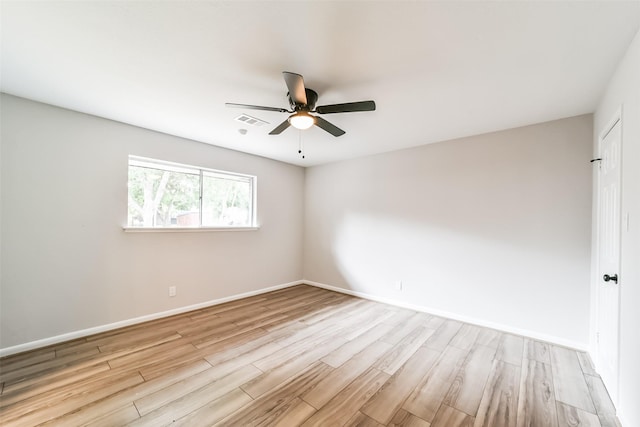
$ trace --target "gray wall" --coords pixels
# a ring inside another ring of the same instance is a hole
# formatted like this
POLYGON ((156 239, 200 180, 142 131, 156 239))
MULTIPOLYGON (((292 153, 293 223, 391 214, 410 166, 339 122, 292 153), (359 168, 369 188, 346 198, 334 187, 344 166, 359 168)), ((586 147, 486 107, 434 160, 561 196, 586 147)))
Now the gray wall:
POLYGON ((298 167, 159 133, 2 94, 1 199, 1 255, 0 349, 58 335, 174 309, 295 281, 302 277, 303 207, 304 170, 298 167), (130 154, 258 176, 258 231, 167 233, 125 233, 121 227, 127 222, 127 161, 130 154), (168 298, 169 285, 177 285, 177 297, 168 298))
POLYGON ((305 279, 406 304, 413 304, 441 314, 585 348, 588 344, 590 260, 592 115, 586 115, 541 124, 316 167, 307 168, 305 191, 305 279), (396 281, 402 281, 402 291, 395 288, 396 281))

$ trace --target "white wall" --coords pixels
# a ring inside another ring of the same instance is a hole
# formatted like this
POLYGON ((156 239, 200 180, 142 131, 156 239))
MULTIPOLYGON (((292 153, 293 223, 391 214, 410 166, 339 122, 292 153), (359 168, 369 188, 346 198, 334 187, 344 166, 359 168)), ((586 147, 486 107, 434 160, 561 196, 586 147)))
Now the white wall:
POLYGON ((425 308, 487 325, 499 326, 586 349, 588 343, 591 215, 591 175, 592 115, 571 118, 306 169, 305 191, 305 279, 425 308), (403 281, 403 291, 396 290, 393 283, 398 280, 403 281))
POLYGON ((187 140, 2 94, 1 101, 1 162, 2 167, 0 349, 45 338, 295 281, 302 277, 302 238, 304 170, 299 167, 187 140), (131 154, 254 175, 258 176, 258 231, 178 233, 126 233, 122 230, 127 214, 127 158, 131 154), (169 299, 167 287, 177 284, 178 296, 169 299))
MULTIPOLYGON (((622 215, 629 214, 629 229, 622 228, 621 237, 620 306, 620 330, 619 389, 618 416, 624 426, 640 426, 640 243, 640 31, 635 37, 625 56, 619 65, 594 115, 594 150, 597 150, 598 136, 617 110, 622 107, 622 184, 621 191, 622 215)), ((592 291, 595 296, 595 287, 601 282, 594 279, 592 291)), ((595 350, 595 340, 592 335, 592 345, 595 350)))

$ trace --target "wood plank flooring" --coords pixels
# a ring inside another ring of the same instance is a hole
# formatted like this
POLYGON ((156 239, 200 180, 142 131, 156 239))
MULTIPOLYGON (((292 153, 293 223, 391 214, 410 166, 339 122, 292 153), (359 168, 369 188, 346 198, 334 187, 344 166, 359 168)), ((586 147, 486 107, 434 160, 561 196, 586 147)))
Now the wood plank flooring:
POLYGON ((602 382, 585 353, 518 336, 361 299, 305 285, 301 285, 163 319, 108 332, 0 359, 0 424, 4 426, 111 426, 209 426, 326 426, 513 427, 617 426, 615 411, 602 382))

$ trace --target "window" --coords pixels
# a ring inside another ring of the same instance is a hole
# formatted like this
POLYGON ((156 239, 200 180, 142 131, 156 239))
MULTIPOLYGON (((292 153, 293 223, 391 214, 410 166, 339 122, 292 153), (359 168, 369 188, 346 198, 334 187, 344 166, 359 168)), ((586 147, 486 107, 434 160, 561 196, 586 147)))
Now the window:
POLYGON ((133 156, 129 156, 128 179, 128 227, 159 228, 209 227, 214 228, 255 228, 255 187, 256 177, 160 161, 133 156))

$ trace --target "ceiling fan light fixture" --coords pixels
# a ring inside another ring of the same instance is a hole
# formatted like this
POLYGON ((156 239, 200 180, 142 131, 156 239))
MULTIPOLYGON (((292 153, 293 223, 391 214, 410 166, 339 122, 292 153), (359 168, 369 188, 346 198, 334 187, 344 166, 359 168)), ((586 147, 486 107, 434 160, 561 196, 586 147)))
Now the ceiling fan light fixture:
POLYGON ((308 129, 315 124, 316 121, 314 117, 309 114, 305 112, 298 112, 292 115, 288 119, 290 125, 300 130, 304 130, 308 129))

